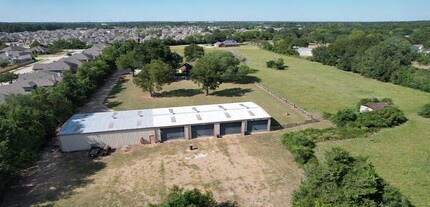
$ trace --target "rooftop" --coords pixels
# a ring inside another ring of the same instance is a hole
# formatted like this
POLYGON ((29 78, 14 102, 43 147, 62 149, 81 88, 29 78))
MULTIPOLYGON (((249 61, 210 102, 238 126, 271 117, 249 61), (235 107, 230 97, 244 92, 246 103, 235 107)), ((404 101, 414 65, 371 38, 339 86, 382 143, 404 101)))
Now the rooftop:
POLYGON ((67 121, 57 135, 66 135, 92 133, 101 132, 126 130, 165 127, 169 127, 200 124, 210 123, 227 122, 244 120, 261 119, 267 119, 272 117, 262 108, 253 102, 245 102, 241 103, 234 103, 220 104, 178 107, 151 109, 123 111, 80 114, 76 114, 67 121))

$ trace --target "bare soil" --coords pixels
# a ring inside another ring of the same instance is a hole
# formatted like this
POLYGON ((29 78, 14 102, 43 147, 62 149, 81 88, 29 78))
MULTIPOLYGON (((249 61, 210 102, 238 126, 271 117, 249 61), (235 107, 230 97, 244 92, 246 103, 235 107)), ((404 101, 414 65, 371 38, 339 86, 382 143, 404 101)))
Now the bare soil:
POLYGON ((87 152, 69 153, 62 154, 52 149, 47 150, 37 165, 22 176, 7 192, 3 206, 141 206, 151 202, 158 202, 166 196, 174 184, 187 189, 197 188, 201 190, 211 190, 218 201, 236 201, 241 206, 291 206, 292 191, 297 188, 304 177, 302 170, 293 162, 291 155, 279 141, 280 132, 273 133, 241 137, 232 136, 220 139, 212 138, 187 141, 179 141, 153 145, 135 146, 128 152, 118 150, 110 156, 91 161, 87 156, 87 152), (199 149, 191 151, 187 149, 190 142, 199 149))

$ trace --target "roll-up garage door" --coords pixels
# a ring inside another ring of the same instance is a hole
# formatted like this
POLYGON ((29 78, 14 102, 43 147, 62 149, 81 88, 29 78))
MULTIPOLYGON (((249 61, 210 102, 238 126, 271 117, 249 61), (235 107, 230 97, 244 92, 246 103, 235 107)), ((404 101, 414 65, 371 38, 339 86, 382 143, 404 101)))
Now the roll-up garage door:
POLYGON ((242 123, 240 122, 234 122, 232 123, 221 123, 220 126, 220 131, 221 135, 238 134, 242 133, 241 132, 241 127, 242 123))
POLYGON ((257 121, 248 121, 247 124, 247 131, 248 133, 257 132, 263 132, 267 131, 268 120, 259 120, 257 121))
POLYGON ((212 124, 208 124, 210 125, 200 125, 192 126, 191 128, 192 134, 192 138, 207 137, 215 136, 214 135, 214 125, 212 124))
POLYGON ((161 137, 162 141, 175 140, 180 139, 184 139, 185 137, 184 131, 184 127, 176 127, 172 128, 162 128, 160 129, 161 133, 161 137))

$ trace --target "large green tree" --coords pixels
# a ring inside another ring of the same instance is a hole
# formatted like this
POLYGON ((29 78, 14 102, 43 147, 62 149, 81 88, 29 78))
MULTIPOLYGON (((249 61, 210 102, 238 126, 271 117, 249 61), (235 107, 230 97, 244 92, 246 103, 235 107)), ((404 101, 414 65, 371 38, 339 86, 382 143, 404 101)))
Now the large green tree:
POLYGON ((199 58, 203 57, 205 53, 204 48, 197 45, 193 43, 184 48, 184 56, 187 62, 188 61, 194 61, 199 58))
POLYGON ((390 81, 397 70, 401 70, 406 66, 410 65, 412 61, 415 57, 415 54, 410 50, 411 45, 408 41, 402 38, 398 37, 392 37, 368 49, 365 53, 359 60, 357 66, 360 73, 368 77, 374 78, 385 82, 390 81))
POLYGON ((137 74, 133 81, 138 86, 144 91, 149 92, 152 97, 156 92, 157 92, 162 90, 163 85, 172 83, 175 79, 174 77, 175 71, 170 65, 158 60, 153 59, 151 63, 146 65, 142 68, 141 72, 137 74))
POLYGON ((209 95, 209 89, 214 90, 219 87, 220 84, 234 78, 234 71, 237 71, 239 66, 240 62, 231 52, 221 51, 216 51, 209 53, 205 56, 197 61, 195 67, 191 71, 191 79, 197 84, 205 91, 206 95, 209 95))

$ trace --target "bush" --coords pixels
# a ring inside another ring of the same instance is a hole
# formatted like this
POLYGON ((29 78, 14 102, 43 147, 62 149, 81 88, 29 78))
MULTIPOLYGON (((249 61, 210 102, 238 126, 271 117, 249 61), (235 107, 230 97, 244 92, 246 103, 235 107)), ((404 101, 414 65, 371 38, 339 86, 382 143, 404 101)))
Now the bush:
POLYGON ((266 66, 269 68, 273 68, 275 69, 282 70, 286 68, 287 66, 285 64, 283 59, 281 58, 280 58, 275 61, 271 60, 271 61, 266 62, 266 66))
POLYGON ((408 199, 402 195, 398 190, 388 185, 376 172, 372 164, 362 157, 353 157, 347 152, 339 148, 333 148, 325 153, 325 162, 319 165, 313 166, 312 170, 307 170, 307 179, 301 184, 300 188, 293 193, 293 206, 412 206, 408 199))
POLYGON ((238 204, 234 202, 228 202, 218 203, 213 197, 213 193, 207 190, 204 194, 197 189, 195 189, 184 191, 184 189, 177 186, 173 186, 168 195, 166 200, 161 203, 156 205, 152 204, 149 204, 148 207, 194 207, 192 206, 199 207, 218 207, 216 206, 234 207, 238 204))
POLYGON ((397 126, 407 121, 407 119, 404 114, 400 109, 391 106, 387 106, 380 110, 376 111, 367 112, 362 114, 358 117, 356 125, 359 127, 376 128, 380 128, 397 126))
POLYGON ((305 136, 303 134, 297 133, 291 133, 289 134, 285 134, 282 138, 282 142, 290 151, 293 155, 294 160, 298 163, 304 165, 302 164, 306 164, 310 159, 315 158, 313 149, 316 145, 313 139, 305 136))
POLYGON ((347 108, 348 109, 343 109, 334 114, 331 119, 334 124, 336 124, 336 126, 341 127, 353 125, 356 120, 357 120, 357 115, 358 117, 356 110, 347 108))
POLYGON ((424 105, 421 109, 418 114, 423 117, 426 118, 430 118, 430 104, 425 104, 427 105, 424 105))
POLYGON ((275 64, 275 61, 271 60, 271 61, 266 62, 266 66, 269 68, 274 68, 275 64))

